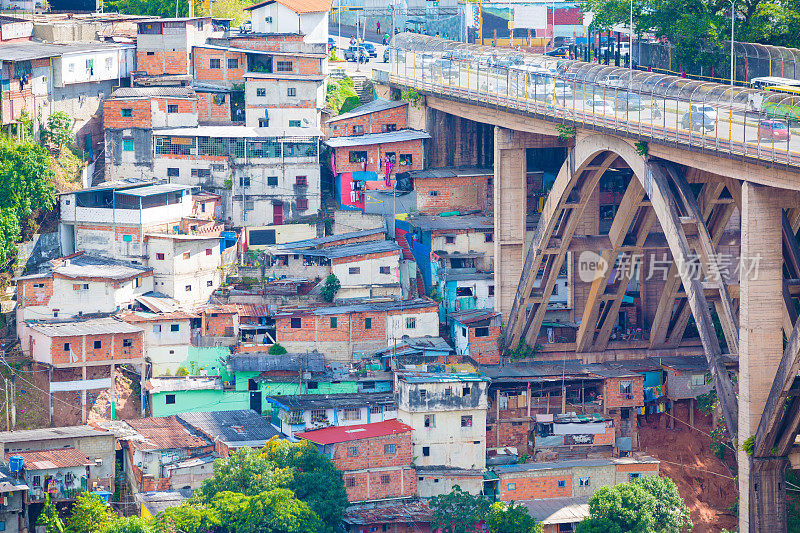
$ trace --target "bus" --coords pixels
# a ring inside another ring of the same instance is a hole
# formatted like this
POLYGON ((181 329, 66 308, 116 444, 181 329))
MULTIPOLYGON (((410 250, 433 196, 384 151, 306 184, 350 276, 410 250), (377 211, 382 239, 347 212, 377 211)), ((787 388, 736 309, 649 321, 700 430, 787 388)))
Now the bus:
POLYGON ((555 92, 555 80, 557 76, 555 71, 540 66, 524 65, 514 65, 508 68, 508 84, 511 94, 524 98, 541 99, 549 101, 553 96, 555 92))
POLYGON ((784 98, 771 98, 766 101, 761 103, 760 109, 763 114, 773 118, 786 120, 790 124, 795 124, 800 122, 800 86, 773 86, 765 88, 767 91, 788 95, 784 98))
POLYGON ((800 87, 800 80, 779 77, 771 76, 761 77, 753 78, 750 82, 750 86, 755 89, 762 90, 769 90, 770 87, 800 87))

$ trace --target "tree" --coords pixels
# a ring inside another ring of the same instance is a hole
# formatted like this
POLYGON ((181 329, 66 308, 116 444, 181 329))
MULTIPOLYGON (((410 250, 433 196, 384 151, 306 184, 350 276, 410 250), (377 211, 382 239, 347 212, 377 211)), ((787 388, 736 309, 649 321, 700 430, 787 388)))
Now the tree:
POLYGON ((247 448, 242 448, 237 450, 226 459, 218 459, 214 464, 214 473, 212 477, 203 481, 202 485, 191 497, 191 502, 209 505, 214 497, 219 493, 225 491, 240 493, 246 495, 255 495, 275 488, 274 472, 274 465, 264 458, 258 451, 247 448))
POLYGON ((140 517, 133 516, 129 517, 119 518, 108 524, 102 529, 101 533, 157 533, 154 527, 150 522, 140 517))
POLYGON ((528 509, 524 505, 516 504, 512 501, 506 505, 500 502, 493 503, 490 508, 486 518, 486 524, 493 533, 542 533, 542 527, 534 518, 529 515, 528 509))
POLYGON ((278 486, 291 490, 298 499, 304 501, 319 517, 324 524, 320 531, 334 531, 341 521, 344 510, 348 503, 341 471, 336 468, 327 456, 323 455, 314 444, 307 441, 294 443, 274 438, 268 441, 262 452, 264 457, 273 464, 278 471, 289 475, 280 478, 278 486))
POLYGON ((438 529, 442 533, 475 533, 480 531, 479 523, 486 518, 490 504, 488 499, 481 495, 473 495, 468 492, 462 491, 459 486, 455 485, 450 493, 437 496, 428 501, 432 512, 432 529, 438 529))
POLYGON ((71 144, 73 141, 73 135, 72 128, 73 122, 69 115, 63 111, 52 113, 47 119, 46 125, 41 127, 40 136, 41 142, 45 145, 51 145, 56 148, 71 144))
POLYGON ((287 353, 287 351, 285 347, 278 343, 276 343, 269 347, 268 353, 271 355, 282 355, 287 353))
POLYGON ((251 496, 229 492, 222 492, 216 495, 212 504, 219 514, 222 523, 229 530, 241 533, 283 532, 290 533, 314 533, 321 530, 323 526, 318 516, 310 508, 307 503, 297 499, 292 491, 285 489, 276 489, 251 496))
POLYGON ((65 529, 64 525, 52 500, 48 493, 45 497, 45 503, 36 525, 45 527, 45 533, 64 533, 65 529))
POLYGON ((69 533, 99 533, 104 527, 112 522, 116 517, 110 506, 101 498, 88 492, 83 492, 78 495, 74 504, 72 505, 69 518, 65 521, 69 533))
POLYGON ((218 512, 214 509, 209 508, 202 505, 196 505, 185 503, 178 507, 167 508, 155 517, 153 523, 155 529, 162 533, 204 533, 216 530, 222 525, 218 512))
POLYGON ((640 486, 655 498, 656 504, 653 512, 656 523, 655 530, 664 533, 679 533, 683 531, 689 531, 694 527, 690 517, 690 511, 688 507, 680 496, 677 486, 670 478, 659 476, 649 476, 637 479, 633 483, 640 486))
MULTIPOLYGON (((175 2, 171 0, 110 0, 109 5, 113 10, 130 15, 138 15, 158 17, 187 17, 189 13, 189 2, 175 2)), ((199 0, 194 0, 195 4, 195 11, 197 11, 200 5, 199 0)))
POLYGON ((335 274, 330 274, 326 279, 324 285, 321 290, 321 295, 324 300, 328 302, 333 302, 334 299, 337 292, 341 286, 341 284, 338 278, 335 274))

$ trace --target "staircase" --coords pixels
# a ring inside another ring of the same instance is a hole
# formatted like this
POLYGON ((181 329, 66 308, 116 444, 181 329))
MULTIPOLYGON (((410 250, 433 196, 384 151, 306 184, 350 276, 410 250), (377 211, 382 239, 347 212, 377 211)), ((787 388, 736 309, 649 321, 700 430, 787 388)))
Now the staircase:
POLYGON ((375 100, 375 91, 371 80, 363 75, 353 75, 352 77, 354 84, 354 88, 361 104, 365 104, 375 100))

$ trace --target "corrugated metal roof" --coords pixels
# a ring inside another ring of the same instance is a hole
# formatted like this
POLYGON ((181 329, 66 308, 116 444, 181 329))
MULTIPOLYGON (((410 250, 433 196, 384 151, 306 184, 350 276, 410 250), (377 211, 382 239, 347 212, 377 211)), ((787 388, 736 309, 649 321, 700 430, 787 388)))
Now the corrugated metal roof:
POLYGON ((0 432, 0 442, 4 443, 29 442, 58 439, 79 438, 99 436, 114 436, 110 431, 87 425, 73 426, 24 430, 20 430, 0 432))
POLYGON ((168 417, 157 417, 127 420, 126 423, 145 439, 141 441, 132 439, 128 441, 135 448, 150 450, 162 450, 196 448, 209 445, 210 441, 190 431, 174 416, 168 417))
POLYGON ((178 184, 162 183, 164 184, 157 184, 125 190, 120 193, 126 195, 143 197, 152 196, 185 190, 190 190, 190 186, 178 184))
POLYGON ((392 101, 380 98, 377 99, 357 107, 346 113, 332 117, 327 120, 327 123, 330 123, 353 118, 367 114, 393 109, 397 107, 404 106, 408 104, 406 101, 392 101))
POLYGON ((236 446, 242 443, 252 443, 257 442, 261 445, 279 433, 265 418, 254 411, 249 409, 243 410, 208 412, 193 412, 176 415, 181 421, 213 439, 218 439, 227 444, 236 446))
POLYGON ((651 360, 669 368, 680 371, 708 371, 708 362, 705 357, 701 356, 652 356, 651 360))
POLYGON ((58 323, 37 323, 29 324, 28 327, 49 337, 79 336, 84 335, 117 334, 131 334, 143 332, 142 328, 114 318, 103 318, 99 319, 92 319, 81 321, 73 321, 58 323))
POLYGON ((325 79, 325 77, 321 75, 306 75, 283 73, 259 73, 249 72, 244 75, 244 78, 256 79, 279 80, 313 81, 321 81, 325 79))
POLYGON ((302 138, 314 138, 322 136, 322 131, 314 127, 291 127, 281 128, 277 127, 263 128, 252 128, 244 126, 205 126, 159 129, 153 130, 153 136, 189 136, 231 138, 274 138, 278 139, 287 137, 302 138))
POLYGON ((334 243, 343 240, 363 237, 385 233, 385 229, 381 227, 382 228, 377 228, 351 232, 311 239, 307 239, 279 244, 279 246, 284 247, 302 248, 303 247, 314 247, 326 244, 334 243))
POLYGON ((141 296, 136 297, 135 300, 144 306, 153 311, 160 313, 175 312, 180 304, 177 301, 166 295, 154 292, 151 291, 141 296))
POLYGON ((311 314, 321 316, 333 315, 364 312, 383 312, 397 310, 411 310, 431 307, 435 307, 438 311, 438 304, 434 301, 428 298, 417 298, 412 300, 366 301, 362 303, 343 305, 310 308, 290 309, 284 309, 275 315, 275 318, 293 316, 299 316, 311 314))
POLYGON ((301 372, 299 371, 322 372, 326 369, 323 355, 318 352, 314 352, 299 354, 272 355, 264 352, 246 352, 244 353, 230 355, 228 359, 228 365, 232 372, 248 371, 259 372, 280 371, 301 372))
POLYGON ((359 525, 377 525, 389 523, 403 523, 407 524, 422 523, 429 523, 432 519, 432 512, 425 501, 416 501, 396 503, 378 503, 364 504, 348 507, 345 511, 342 521, 348 524, 359 525))
POLYGON ((247 317, 266 317, 270 315, 268 305, 252 304, 244 304, 235 303, 231 304, 219 304, 211 306, 206 311, 212 312, 229 313, 247 317))
POLYGON ((415 179, 451 178, 456 177, 474 177, 493 176, 495 170, 491 167, 445 167, 443 168, 433 168, 421 170, 416 170, 408 171, 408 175, 415 179))
POLYGON ((398 355, 404 355, 410 353, 415 353, 425 351, 444 352, 451 353, 455 350, 441 337, 436 337, 424 336, 426 337, 404 339, 395 346, 391 346, 376 351, 376 355, 393 355, 396 351, 398 355))
POLYGON ((549 524, 576 523, 581 521, 589 516, 589 507, 588 502, 589 496, 581 496, 583 497, 563 498, 547 498, 532 500, 522 500, 517 502, 527 507, 529 513, 536 521, 545 525, 549 524))
POLYGON ((348 257, 355 257, 370 254, 394 251, 399 252, 401 249, 399 245, 393 241, 381 240, 373 240, 362 242, 335 246, 331 246, 319 249, 311 249, 295 248, 284 245, 274 247, 275 253, 279 254, 284 253, 291 253, 315 257, 321 257, 329 259, 334 259, 348 257))
POLYGON ((153 491, 136 493, 136 498, 140 500, 145 508, 154 516, 168 508, 174 507, 178 507, 188 498, 179 491, 173 489, 168 491, 153 491))
POLYGON ((493 217, 480 215, 471 215, 449 216, 448 217, 424 215, 411 217, 407 219, 408 224, 414 227, 432 231, 473 229, 484 230, 493 230, 494 226, 494 221, 493 217))
POLYGON ((138 312, 121 315, 120 318, 129 323, 139 323, 156 322, 182 320, 187 320, 198 317, 197 315, 188 313, 184 311, 172 311, 174 312, 160 313, 152 313, 138 312))
POLYGON ((464 325, 476 325, 485 322, 489 322, 499 317, 501 313, 494 312, 493 310, 483 309, 473 309, 471 310, 457 311, 449 313, 448 317, 464 325))
POLYGON ((147 389, 152 393, 158 393, 175 391, 196 390, 213 390, 221 387, 221 381, 215 377, 187 376, 185 377, 154 377, 149 379, 146 385, 147 389))
POLYGON ((121 87, 112 92, 108 99, 112 100, 117 99, 142 98, 162 97, 183 98, 196 98, 196 94, 192 87, 160 86, 153 86, 151 87, 121 87))
POLYGON ((51 57, 58 57, 65 54, 95 50, 106 50, 124 47, 118 44, 94 43, 80 43, 60 44, 48 43, 37 41, 26 41, 24 42, 9 43, 5 42, 0 47, 0 60, 5 61, 20 61, 51 57))
POLYGON ((87 456, 75 448, 60 448, 56 449, 18 452, 11 452, 6 454, 6 462, 12 456, 19 456, 23 458, 24 464, 24 468, 29 471, 34 470, 45 470, 69 467, 89 466, 94 464, 87 456))
POLYGON ((452 373, 416 373, 396 372, 398 379, 411 383, 454 382, 487 382, 491 380, 484 376, 476 374, 452 373))
POLYGON ((363 146, 368 145, 428 139, 432 137, 427 132, 410 129, 404 129, 391 132, 366 134, 355 136, 336 137, 326 140, 325 144, 332 148, 363 146))
POLYGON ((152 272, 154 268, 132 263, 89 254, 82 254, 64 260, 62 264, 51 267, 53 273, 72 279, 79 279, 98 278, 118 280, 125 280, 144 273, 152 272))
POLYGON ((386 393, 365 393, 315 394, 292 395, 267 397, 267 401, 290 411, 295 410, 305 410, 334 408, 339 409, 350 407, 373 405, 396 406, 396 401, 392 392, 386 393))
POLYGON ((385 421, 358 425, 342 426, 335 426, 317 430, 294 433, 296 437, 305 439, 315 443, 324 445, 380 437, 409 432, 413 431, 413 428, 395 419, 385 421))
POLYGON ((299 14, 302 13, 326 12, 331 10, 332 0, 267 0, 243 9, 250 10, 276 2, 299 14))

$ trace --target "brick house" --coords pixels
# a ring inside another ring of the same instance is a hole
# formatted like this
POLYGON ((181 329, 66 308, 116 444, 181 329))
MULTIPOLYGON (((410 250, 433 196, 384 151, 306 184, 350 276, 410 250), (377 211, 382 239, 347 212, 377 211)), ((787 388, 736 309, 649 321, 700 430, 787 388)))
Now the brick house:
POLYGON ((455 344, 456 354, 472 358, 477 364, 500 364, 499 346, 500 326, 500 313, 481 309, 475 309, 466 311, 458 311, 448 314, 451 324, 451 336, 455 344))
POLYGON ((322 453, 326 454, 343 474, 349 501, 354 502, 416 496, 416 472, 413 466, 411 427, 396 420, 387 421, 344 427, 334 427, 298 433, 295 436, 315 443, 322 453))
POLYGON ((406 101, 392 101, 379 98, 357 107, 345 113, 329 118, 324 125, 324 132, 328 138, 378 133, 383 133, 406 129, 408 104, 406 101))
POLYGON ((425 500, 416 500, 369 503, 350 506, 345 510, 342 520, 346 533, 373 533, 378 531, 396 533, 431 533, 432 512, 425 500))
POLYGON ((224 21, 214 20, 210 17, 197 17, 193 18, 166 18, 138 23, 137 40, 137 69, 149 76, 172 75, 190 75, 192 47, 197 44, 202 44, 210 37, 222 37, 226 28, 224 21))
POLYGON ((449 167, 409 171, 409 177, 413 180, 417 201, 417 211, 424 215, 438 215, 444 212, 455 211, 472 211, 493 212, 493 184, 494 172, 492 168, 472 167, 449 167))
POLYGON ((608 365, 586 365, 590 372, 603 378, 603 393, 602 393, 604 413, 613 419, 617 437, 630 438, 634 448, 638 447, 638 426, 636 416, 639 410, 644 404, 644 375, 625 369, 608 365))
POLYGON ((94 319, 47 323, 26 323, 21 338, 23 349, 36 362, 52 370, 49 394, 57 401, 76 406, 73 410, 65 409, 58 410, 66 420, 52 420, 54 410, 51 410, 51 422, 63 424, 86 423, 88 412, 87 391, 109 390, 113 398, 114 377, 117 365, 131 365, 144 376, 143 328, 112 318, 94 319))
POLYGON ((676 406, 685 407, 688 412, 689 422, 693 426, 696 407, 696 399, 699 395, 708 393, 714 386, 710 376, 706 359, 701 356, 687 357, 669 356, 650 359, 661 364, 665 378, 665 396, 672 404, 670 408, 674 415, 676 406))
POLYGON ((400 343, 405 335, 412 338, 438 335, 439 322, 437 302, 426 298, 412 300, 368 302, 338 306, 283 310, 274 316, 276 323, 276 340, 291 352, 320 351, 333 360, 351 362, 355 352, 366 352, 392 345, 396 339, 400 343))

